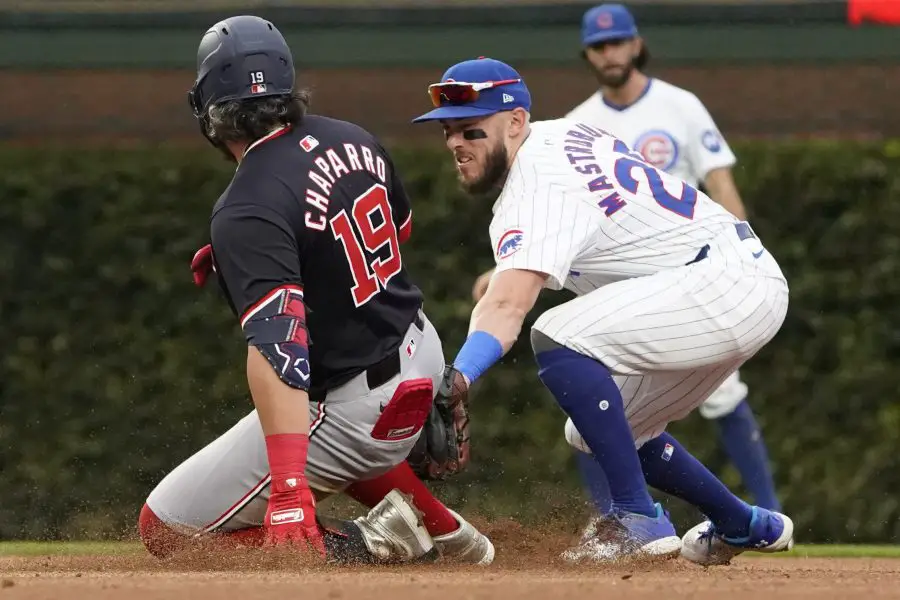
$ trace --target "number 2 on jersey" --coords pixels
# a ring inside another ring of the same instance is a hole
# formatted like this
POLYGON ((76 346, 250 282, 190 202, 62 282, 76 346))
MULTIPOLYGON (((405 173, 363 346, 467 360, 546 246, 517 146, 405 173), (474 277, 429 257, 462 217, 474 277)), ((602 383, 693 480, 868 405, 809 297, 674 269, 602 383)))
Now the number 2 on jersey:
POLYGON ((354 200, 350 217, 344 209, 333 217, 330 222, 333 235, 342 244, 354 282, 351 291, 356 308, 364 305, 383 289, 391 278, 401 270, 401 260, 397 230, 392 218, 392 214, 386 187, 376 184, 354 200), (374 257, 367 261, 366 251, 372 256, 386 245, 388 252, 386 258, 374 257), (372 219, 375 213, 379 213, 380 223, 376 225, 372 219), (359 239, 355 231, 359 231, 359 239))
POLYGON ((666 190, 658 171, 653 167, 646 163, 644 158, 639 154, 630 150, 622 140, 615 140, 613 148, 614 152, 626 155, 616 161, 614 170, 616 179, 623 188, 632 193, 636 193, 640 182, 631 174, 635 168, 640 169, 644 172, 654 200, 662 207, 672 212, 688 219, 693 219, 694 210, 697 199, 697 190, 685 182, 681 196, 674 196, 666 190))

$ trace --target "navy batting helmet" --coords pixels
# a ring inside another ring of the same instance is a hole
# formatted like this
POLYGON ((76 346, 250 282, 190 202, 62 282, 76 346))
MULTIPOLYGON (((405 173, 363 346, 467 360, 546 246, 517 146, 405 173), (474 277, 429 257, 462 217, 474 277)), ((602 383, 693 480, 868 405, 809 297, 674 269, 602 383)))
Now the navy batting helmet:
POLYGON ((228 18, 212 26, 201 39, 197 56, 197 79, 188 94, 190 105, 195 116, 202 119, 209 106, 231 100, 290 95, 294 87, 295 73, 291 52, 283 36, 271 22, 256 16, 242 15, 228 18))

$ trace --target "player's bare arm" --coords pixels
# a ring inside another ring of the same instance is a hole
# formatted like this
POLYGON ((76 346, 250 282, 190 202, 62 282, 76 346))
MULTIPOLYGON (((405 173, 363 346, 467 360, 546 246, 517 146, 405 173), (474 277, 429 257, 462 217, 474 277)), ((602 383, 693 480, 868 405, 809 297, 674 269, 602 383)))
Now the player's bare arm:
POLYGON ((490 280, 495 270, 492 268, 481 274, 476 280, 472 289, 472 295, 473 299, 476 303, 480 301, 487 291, 490 280))
MULTIPOLYGON (((249 183, 233 185, 235 203, 215 213, 211 225, 213 258, 230 300, 239 311, 241 328, 248 346, 247 365, 248 384, 264 435, 271 478, 269 499, 264 524, 267 544, 296 545, 302 548, 309 544, 324 556, 324 542, 315 520, 315 500, 305 475, 309 441, 308 391, 311 377, 305 307, 297 242, 291 228, 277 211, 245 201, 240 193, 251 194, 249 183)), ((265 188, 256 181, 258 195, 276 196, 282 190, 275 185, 265 188)))
POLYGON ((533 307, 547 278, 547 274, 521 269, 510 269, 501 272, 492 278, 485 294, 473 310, 470 323, 470 331, 475 332, 480 331, 491 335, 498 340, 504 354, 508 352, 519 336, 525 317, 533 307))
POLYGON ((254 405, 258 412, 264 435, 301 433, 308 434, 309 428, 308 393, 304 390, 293 388, 284 384, 258 349, 253 347, 248 347, 246 366, 248 383, 254 405))
POLYGON ((721 167, 709 171, 705 178, 704 183, 709 192, 710 197, 739 219, 745 220, 747 216, 745 208, 732 175, 731 169, 727 167, 721 167))

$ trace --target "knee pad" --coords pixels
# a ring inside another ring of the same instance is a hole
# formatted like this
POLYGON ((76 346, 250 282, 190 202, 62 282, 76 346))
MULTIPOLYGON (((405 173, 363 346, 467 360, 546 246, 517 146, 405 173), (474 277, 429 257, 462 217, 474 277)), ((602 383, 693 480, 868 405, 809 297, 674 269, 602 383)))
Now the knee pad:
POLYGON ((732 413, 746 398, 748 393, 748 386, 740 380, 739 373, 735 371, 709 396, 699 408, 699 412, 704 418, 712 420, 724 417, 732 413))

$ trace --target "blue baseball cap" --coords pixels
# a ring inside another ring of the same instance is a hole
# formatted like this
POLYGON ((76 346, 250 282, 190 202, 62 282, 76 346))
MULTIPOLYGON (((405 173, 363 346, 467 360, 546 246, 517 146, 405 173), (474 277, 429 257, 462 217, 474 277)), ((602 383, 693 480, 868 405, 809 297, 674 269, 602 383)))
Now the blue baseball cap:
POLYGON ((514 80, 518 81, 480 90, 476 100, 462 104, 444 104, 414 119, 412 123, 449 119, 457 119, 486 116, 520 107, 530 112, 531 100, 530 93, 520 74, 510 66, 498 60, 481 57, 459 63, 446 70, 441 79, 441 83, 450 82, 481 83, 514 80))
POLYGON ((638 31, 635 20, 627 8, 621 4, 601 4, 585 12, 582 19, 581 34, 582 45, 586 47, 602 42, 614 40, 622 40, 634 38, 638 35, 638 31))

